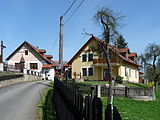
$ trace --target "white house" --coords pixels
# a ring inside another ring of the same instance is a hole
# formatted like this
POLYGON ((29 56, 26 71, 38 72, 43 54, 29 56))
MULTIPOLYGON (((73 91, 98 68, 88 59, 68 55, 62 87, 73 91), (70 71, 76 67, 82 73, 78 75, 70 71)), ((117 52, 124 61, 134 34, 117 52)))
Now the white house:
POLYGON ((5 59, 8 61, 8 65, 15 65, 13 66, 24 68, 28 70, 31 70, 42 73, 44 79, 54 80, 55 70, 57 65, 55 63, 52 59, 54 57, 51 55, 46 55, 46 50, 44 49, 39 49, 33 46, 29 43, 26 41, 25 41, 12 53, 5 59))

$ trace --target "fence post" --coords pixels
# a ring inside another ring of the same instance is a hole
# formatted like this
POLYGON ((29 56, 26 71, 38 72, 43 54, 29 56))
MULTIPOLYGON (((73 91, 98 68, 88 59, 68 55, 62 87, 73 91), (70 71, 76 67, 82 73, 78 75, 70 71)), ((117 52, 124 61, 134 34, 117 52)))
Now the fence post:
POLYGON ((94 88, 96 87, 92 86, 91 87, 91 97, 92 101, 94 97, 94 88))
POLYGON ((155 91, 155 86, 153 86, 152 89, 152 99, 155 100, 156 100, 155 91))
POLYGON ((125 86, 125 97, 128 97, 128 88, 129 87, 125 86))
POLYGON ((97 84, 96 89, 96 96, 100 98, 101 96, 101 85, 99 84, 97 84))

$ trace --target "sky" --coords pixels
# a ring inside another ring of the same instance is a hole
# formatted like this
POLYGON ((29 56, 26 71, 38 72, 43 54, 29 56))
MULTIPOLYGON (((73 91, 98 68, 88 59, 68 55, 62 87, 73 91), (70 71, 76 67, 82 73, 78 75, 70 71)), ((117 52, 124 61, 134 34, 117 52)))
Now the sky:
MULTIPOLYGON (((131 52, 136 52, 140 54, 144 52, 145 48, 149 43, 153 43, 160 44, 160 36, 159 38, 160 30, 160 13, 159 15, 160 7, 160 0, 85 0, 81 6, 67 23, 65 23, 67 20, 82 0, 77 0, 73 6, 67 14, 63 18, 64 27, 63 28, 63 41, 64 39, 63 58, 65 60, 70 60, 73 56, 83 45, 90 37, 84 35, 84 28, 88 33, 92 33, 95 36, 100 36, 102 32, 99 26, 95 22, 93 18, 97 10, 103 7, 108 7, 113 10, 121 13, 121 15, 126 16, 121 23, 123 23, 122 28, 118 30, 124 37, 129 46, 131 52)), ((4 41, 4 45, 7 47, 4 50, 4 59, 10 55, 15 49, 25 41, 27 41, 34 46, 37 46, 42 49, 46 49, 47 53, 53 55, 53 60, 58 60, 59 42, 59 32, 60 16, 62 16, 69 7, 74 0, 0 0, 0 41, 4 41)))

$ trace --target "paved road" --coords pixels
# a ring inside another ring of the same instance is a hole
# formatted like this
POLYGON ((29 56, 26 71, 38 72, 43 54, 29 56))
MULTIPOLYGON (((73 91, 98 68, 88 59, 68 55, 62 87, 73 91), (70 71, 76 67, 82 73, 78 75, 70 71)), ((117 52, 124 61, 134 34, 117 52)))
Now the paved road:
POLYGON ((45 89, 43 88, 47 88, 48 81, 42 81, 38 82, 31 82, 21 83, 9 86, 2 88, 0 88, 0 120, 35 120, 35 117, 36 105, 41 96, 40 93, 45 89))

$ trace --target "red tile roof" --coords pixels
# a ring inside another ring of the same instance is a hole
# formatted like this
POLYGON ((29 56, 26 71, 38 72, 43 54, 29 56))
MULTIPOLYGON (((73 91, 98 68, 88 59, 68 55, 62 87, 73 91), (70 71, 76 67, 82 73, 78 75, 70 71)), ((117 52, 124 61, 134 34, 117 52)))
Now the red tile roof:
POLYGON ((129 53, 129 48, 119 48, 116 50, 120 53, 125 53, 123 52, 127 53, 125 52, 129 53))
POLYGON ((52 59, 54 57, 51 55, 46 55, 46 56, 48 59, 52 59))
POLYGON ((46 53, 46 50, 44 49, 38 49, 36 48, 39 53, 46 53))
POLYGON ((137 57, 137 53, 131 53, 127 55, 130 57, 137 57))
POLYGON ((55 67, 54 65, 50 64, 46 65, 41 66, 44 68, 48 68, 55 67))

